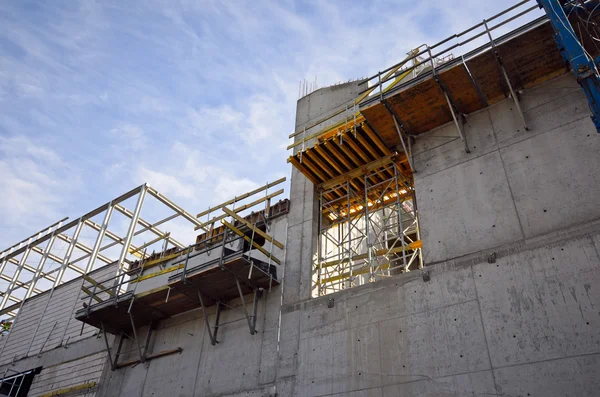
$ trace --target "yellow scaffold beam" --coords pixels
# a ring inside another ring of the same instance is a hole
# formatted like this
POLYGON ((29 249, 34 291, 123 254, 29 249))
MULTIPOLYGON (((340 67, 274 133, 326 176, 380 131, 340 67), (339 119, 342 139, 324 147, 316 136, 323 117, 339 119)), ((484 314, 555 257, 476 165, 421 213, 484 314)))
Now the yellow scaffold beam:
POLYGON ((274 256, 268 251, 247 236, 241 231, 233 225, 223 219, 221 222, 239 236, 241 237, 259 251, 271 259, 280 266, 281 264, 280 260, 274 256))
POLYGON ((239 222, 245 225, 268 241, 271 242, 280 249, 284 248, 283 244, 267 234, 261 230, 253 224, 241 217, 234 212, 230 210, 226 207, 222 207, 223 211, 227 214, 231 216, 239 222))
POLYGON ((97 301, 96 302, 100 303, 104 301, 96 295, 93 294, 91 290, 90 290, 84 286, 82 286, 81 289, 83 292, 89 296, 92 296, 93 299, 97 301))
POLYGON ((51 397, 63 395, 70 393, 87 389, 90 389, 96 386, 97 382, 89 382, 87 383, 81 384, 79 385, 61 389, 56 390, 43 394, 42 394, 37 397, 51 397))
POLYGON ((114 293, 109 289, 108 289, 100 283, 96 281, 87 275, 82 275, 82 278, 92 284, 100 288, 101 290, 101 292, 105 292, 112 297, 114 297, 114 293))
POLYGON ((263 186, 249 192, 243 194, 220 204, 210 208, 202 212, 198 213, 196 217, 199 218, 210 213, 220 209, 226 206, 242 200, 260 192, 266 190, 271 187, 275 186, 286 181, 286 176, 273 182, 267 184, 263 186))
MULTIPOLYGON (((389 254, 393 254, 401 252, 405 250, 413 250, 417 249, 422 248, 422 240, 418 240, 412 243, 390 249, 380 249, 373 254, 377 257, 382 256, 389 254)), ((344 258, 344 259, 321 263, 320 266, 321 268, 333 266, 349 262, 350 258, 344 258)), ((350 259, 353 261, 360 260, 368 258, 368 253, 358 255, 354 256, 350 259)))
MULTIPOLYGON (((237 213, 261 203, 266 201, 283 193, 285 190, 281 189, 264 197, 242 206, 234 209, 233 211, 237 213)), ((226 213, 221 215, 214 218, 209 221, 202 224, 198 226, 196 226, 194 230, 197 230, 201 228, 204 228, 209 225, 214 223, 227 217, 226 213)))
POLYGON ((141 281, 149 279, 165 274, 182 269, 186 265, 183 263, 180 264, 175 266, 173 266, 163 270, 145 275, 138 278, 130 281, 130 285, 132 283, 136 283, 141 281))
MULTIPOLYGON (((349 272, 341 274, 320 280, 317 281, 317 285, 322 285, 355 276, 365 274, 371 273, 371 266, 366 266, 362 268, 352 272, 352 273, 349 272)), ((391 264, 387 263, 376 267, 378 270, 389 269, 391 264)))

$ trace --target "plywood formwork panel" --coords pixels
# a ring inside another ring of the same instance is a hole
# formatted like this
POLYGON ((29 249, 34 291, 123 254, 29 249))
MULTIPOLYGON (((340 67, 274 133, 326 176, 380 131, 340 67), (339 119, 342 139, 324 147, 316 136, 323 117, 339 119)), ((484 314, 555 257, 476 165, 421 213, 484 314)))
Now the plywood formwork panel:
POLYGON ((558 51, 556 42, 553 36, 553 31, 550 24, 544 24, 526 34, 518 36, 507 42, 498 45, 497 47, 514 89, 528 88, 542 83, 567 71, 564 60, 558 51))
POLYGON ((481 109, 485 106, 464 64, 460 64, 448 70, 442 71, 439 75, 441 81, 445 87, 456 106, 458 111, 462 113, 469 114, 481 109))
POLYGON ((508 90, 497 61, 495 56, 492 51, 488 51, 480 55, 467 61, 466 63, 475 80, 479 85, 483 94, 486 98, 488 105, 491 105, 500 101, 506 98, 506 94, 508 90))

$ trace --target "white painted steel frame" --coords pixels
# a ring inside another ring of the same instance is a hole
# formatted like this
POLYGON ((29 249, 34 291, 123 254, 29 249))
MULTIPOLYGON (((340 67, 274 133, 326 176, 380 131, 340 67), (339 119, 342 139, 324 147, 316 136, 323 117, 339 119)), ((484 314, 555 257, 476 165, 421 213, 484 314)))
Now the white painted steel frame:
POLYGON ((166 240, 163 249, 172 246, 183 248, 183 244, 171 237, 169 233, 160 230, 158 226, 178 217, 182 217, 195 226, 201 224, 196 218, 153 188, 144 184, 120 196, 76 219, 65 224, 66 217, 3 251, 0 251, 0 280, 8 281, 8 286, 4 291, 0 291, 0 315, 15 316, 19 308, 25 300, 44 291, 36 287, 37 280, 44 278, 52 283, 50 296, 55 288, 62 283, 67 269, 82 275, 91 272, 98 259, 106 264, 118 262, 119 273, 128 265, 127 255, 133 252, 140 256, 141 250, 132 244, 133 237, 148 232, 166 240), (140 216, 144 202, 148 194, 176 213, 151 224, 140 216), (126 234, 122 236, 109 230, 108 228, 114 209, 130 219, 126 234), (78 240, 85 225, 99 232, 91 248, 78 240), (62 258, 52 254, 51 250, 57 239, 67 243, 66 252, 62 258), (110 258, 102 255, 101 252, 116 245, 122 245, 118 258, 110 258), (41 255, 41 259, 35 267, 27 263, 31 251, 41 255), (123 207, 122 202, 137 196, 137 202, 133 211, 123 207), (44 266, 49 258, 61 266, 50 271, 45 271, 44 266), (23 270, 33 274, 29 281, 20 280, 23 270), (103 221, 100 225, 92 221, 92 218, 104 213, 103 221), (72 260, 75 248, 86 254, 72 260), (113 241, 103 246, 102 242, 105 236, 113 241), (18 296, 14 292, 24 288, 25 293, 18 296), (75 264, 87 259, 84 267, 75 264), (141 228, 136 231, 137 224, 141 228))
POLYGON ((417 211, 414 190, 409 184, 405 184, 397 165, 393 163, 373 172, 362 176, 366 189, 361 192, 355 191, 349 180, 320 193, 319 206, 319 235, 317 241, 317 254, 314 265, 313 289, 320 296, 381 279, 400 272, 407 272, 414 262, 419 269, 423 267, 421 249, 408 249, 407 245, 420 239, 417 211), (348 192, 343 196, 329 201, 325 200, 325 193, 342 190, 348 192), (402 247, 402 252, 392 253, 392 249, 402 247), (385 172, 391 173, 391 177, 382 178, 385 172), (374 183, 376 175, 382 180, 374 183), (381 256, 381 250, 387 251, 381 256))

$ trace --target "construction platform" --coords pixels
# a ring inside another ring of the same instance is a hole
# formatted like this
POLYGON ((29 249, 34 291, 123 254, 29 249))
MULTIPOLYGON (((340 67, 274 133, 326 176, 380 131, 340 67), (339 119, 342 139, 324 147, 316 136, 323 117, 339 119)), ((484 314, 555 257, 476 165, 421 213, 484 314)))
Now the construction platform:
POLYGON ((76 311, 76 319, 113 334, 132 332, 131 312, 136 324, 149 324, 202 306, 207 307, 213 306, 218 302, 227 302, 240 297, 239 285, 242 295, 247 295, 258 289, 268 290, 273 286, 278 284, 274 266, 255 259, 250 260, 239 251, 223 256, 221 265, 220 259, 188 269, 183 273, 170 277, 168 284, 149 291, 136 294, 132 291, 117 295, 76 311), (201 303, 199 293, 202 297, 201 303))
POLYGON ((283 249, 283 245, 266 233, 268 223, 289 211, 289 200, 282 200, 274 205, 242 217, 224 207, 225 214, 232 214, 232 224, 221 218, 223 225, 199 235, 195 244, 180 250, 170 250, 149 256, 132 264, 130 270, 107 280, 98 281, 86 277, 90 285, 82 288, 87 295, 81 309, 76 312, 76 319, 112 334, 129 334, 141 325, 153 323, 195 309, 218 305, 217 310, 230 306, 226 303, 236 299, 241 301, 246 317, 254 322, 257 298, 277 284, 277 267, 282 262, 266 248, 270 244, 283 249), (247 310, 244 296, 254 293, 252 314, 247 310))

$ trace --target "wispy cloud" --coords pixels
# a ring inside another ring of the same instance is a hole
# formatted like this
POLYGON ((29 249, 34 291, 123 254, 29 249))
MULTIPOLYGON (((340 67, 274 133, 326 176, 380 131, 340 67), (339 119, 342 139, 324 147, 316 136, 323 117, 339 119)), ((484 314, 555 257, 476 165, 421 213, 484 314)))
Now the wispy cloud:
POLYGON ((500 0, 492 4, 463 0, 450 3, 422 3, 411 1, 335 2, 265 1, 148 1, 139 2, 95 1, 66 2, 0 3, 0 149, 0 172, 3 184, 3 205, 0 209, 0 230, 12 230, 10 234, 0 233, 0 246, 7 245, 64 215, 76 216, 146 181, 193 212, 290 173, 285 147, 288 134, 293 131, 299 80, 317 78, 322 86, 371 74, 403 59, 407 51, 423 43, 431 43, 463 29, 512 4, 514 0, 500 0))

